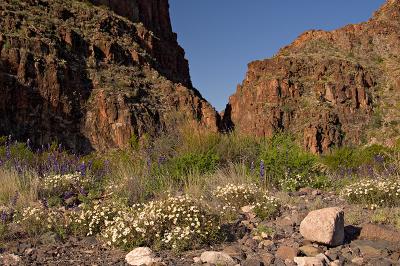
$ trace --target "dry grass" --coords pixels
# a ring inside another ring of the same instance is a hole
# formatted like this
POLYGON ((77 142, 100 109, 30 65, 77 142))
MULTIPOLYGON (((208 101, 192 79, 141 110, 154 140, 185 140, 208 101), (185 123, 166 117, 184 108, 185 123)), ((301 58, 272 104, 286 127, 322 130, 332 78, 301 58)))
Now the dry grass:
POLYGON ((214 173, 206 175, 193 174, 188 177, 187 181, 184 186, 183 191, 185 193, 193 196, 199 198, 203 196, 207 198, 210 198, 213 190, 219 186, 224 186, 228 184, 248 184, 253 182, 252 178, 247 172, 246 167, 242 164, 230 164, 225 168, 219 169, 214 173))
POLYGON ((18 194, 17 207, 25 207, 38 200, 38 192, 39 180, 37 176, 31 173, 26 173, 22 176, 19 176, 15 171, 11 170, 4 169, 0 169, 0 204, 8 205, 12 201, 14 197, 18 194))

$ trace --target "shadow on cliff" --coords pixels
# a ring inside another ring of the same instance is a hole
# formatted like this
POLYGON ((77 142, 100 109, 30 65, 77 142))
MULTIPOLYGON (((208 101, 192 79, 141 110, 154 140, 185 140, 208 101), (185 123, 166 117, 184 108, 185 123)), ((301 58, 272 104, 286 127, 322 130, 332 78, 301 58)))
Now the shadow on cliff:
POLYGON ((8 59, 0 58, 0 135, 11 135, 14 140, 25 142, 29 138, 33 146, 47 145, 55 142, 62 144, 64 148, 76 153, 85 154, 92 152, 93 148, 89 140, 81 133, 80 128, 84 113, 84 105, 90 95, 92 88, 92 81, 88 79, 83 56, 80 60, 70 56, 63 58, 66 62, 65 67, 61 68, 57 65, 48 65, 43 62, 37 61, 32 54, 28 54, 18 62, 12 62, 8 59))
POLYGON ((221 113, 221 122, 219 125, 219 130, 224 133, 229 133, 234 131, 235 129, 235 125, 231 118, 232 112, 232 106, 228 103, 223 113, 222 115, 221 113))

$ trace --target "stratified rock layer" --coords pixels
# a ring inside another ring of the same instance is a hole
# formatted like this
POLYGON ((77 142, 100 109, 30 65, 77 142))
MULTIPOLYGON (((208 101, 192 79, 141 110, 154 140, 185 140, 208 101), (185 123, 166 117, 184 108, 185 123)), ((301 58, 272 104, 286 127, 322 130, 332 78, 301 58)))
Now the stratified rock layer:
POLYGON ((190 81, 188 63, 171 27, 168 0, 113 0, 109 1, 97 0, 88 1, 34 0, 20 1, 0 0, 0 135, 11 134, 20 139, 30 138, 34 144, 42 144, 57 140, 72 149, 83 152, 113 148, 122 148, 127 146, 132 135, 140 136, 146 133, 155 135, 168 126, 173 126, 170 121, 175 121, 177 116, 196 120, 213 130, 217 130, 219 116, 192 86, 190 81))
POLYGON ((250 63, 246 77, 242 84, 238 86, 237 91, 230 99, 224 114, 225 127, 247 134, 261 136, 270 136, 277 132, 292 132, 305 147, 315 153, 320 153, 344 144, 378 143, 391 144, 398 135, 400 111, 397 104, 400 99, 400 81, 399 77, 400 67, 400 1, 388 1, 368 22, 357 25, 350 25, 332 32, 318 31, 310 31, 303 34, 290 45, 284 48, 273 58, 250 63))

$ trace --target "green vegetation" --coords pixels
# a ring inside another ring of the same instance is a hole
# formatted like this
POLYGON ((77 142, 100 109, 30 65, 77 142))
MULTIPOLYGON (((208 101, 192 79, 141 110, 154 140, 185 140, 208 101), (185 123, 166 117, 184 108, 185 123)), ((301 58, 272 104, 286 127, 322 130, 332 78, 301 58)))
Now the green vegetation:
MULTIPOLYGON (((225 236, 220 227, 237 220, 244 207, 263 221, 277 216, 283 204, 295 204, 296 198, 288 197, 283 191, 295 191, 305 187, 309 187, 335 191, 339 190, 350 204, 360 204, 371 209, 396 208, 400 205, 400 185, 397 179, 399 148, 389 148, 376 145, 360 148, 340 148, 322 156, 313 155, 303 150, 289 134, 278 134, 269 139, 256 138, 234 134, 223 135, 207 131, 191 124, 178 129, 172 130, 152 140, 147 136, 132 136, 129 149, 82 156, 77 156, 69 153, 56 143, 34 150, 29 143, 18 143, 7 137, 0 138, 0 209, 1 213, 0 240, 8 234, 10 223, 17 223, 28 235, 35 236, 51 232, 61 237, 95 235, 104 240, 106 244, 126 249, 142 245, 148 245, 155 249, 185 250, 192 245, 207 245, 223 240, 225 236), (185 213, 191 213, 191 221, 179 218, 185 213)), ((390 216, 382 211, 371 216, 371 220, 380 223, 398 224, 398 216, 390 216)), ((325 203, 318 198, 309 205, 310 209, 323 208, 325 203)), ((260 234, 274 234, 267 228, 258 228, 260 234)), ((356 221, 362 220, 356 214, 347 218, 356 221)))

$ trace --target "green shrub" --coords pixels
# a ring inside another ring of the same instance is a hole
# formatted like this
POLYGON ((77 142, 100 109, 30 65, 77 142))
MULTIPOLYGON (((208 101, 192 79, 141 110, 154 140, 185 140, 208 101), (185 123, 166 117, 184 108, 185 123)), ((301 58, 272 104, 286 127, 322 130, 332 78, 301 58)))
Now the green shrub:
POLYGON ((265 167, 266 175, 270 182, 278 186, 280 180, 287 178, 293 178, 297 176, 307 177, 310 175, 319 173, 314 167, 317 160, 317 157, 301 149, 295 142, 293 137, 285 134, 277 134, 267 142, 267 144, 263 147, 259 158, 264 161, 265 167))
POLYGON ((219 156, 211 151, 206 153, 190 153, 181 155, 171 159, 165 166, 160 167, 161 172, 171 176, 178 181, 183 179, 188 175, 192 173, 205 174, 216 170, 219 160, 219 156))
POLYGON ((216 152, 220 158, 221 163, 225 166, 230 163, 244 163, 248 165, 252 162, 255 162, 259 156, 261 144, 262 141, 256 137, 241 135, 237 133, 229 133, 221 136, 219 143, 215 147, 216 152))
POLYGON ((375 162, 376 156, 380 156, 382 159, 387 160, 390 156, 391 151, 389 148, 379 145, 374 144, 370 146, 362 148, 356 148, 344 147, 333 150, 330 154, 325 155, 321 157, 321 161, 332 170, 336 170, 342 168, 355 168, 367 164, 374 164, 375 162))

